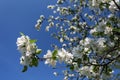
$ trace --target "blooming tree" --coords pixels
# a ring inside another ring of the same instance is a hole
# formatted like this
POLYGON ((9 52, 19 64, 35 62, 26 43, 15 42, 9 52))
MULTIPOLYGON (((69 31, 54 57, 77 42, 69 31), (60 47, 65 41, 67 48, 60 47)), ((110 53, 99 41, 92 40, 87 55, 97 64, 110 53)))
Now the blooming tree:
MULTIPOLYGON (((55 29, 53 33, 51 33, 53 37, 59 41, 61 45, 61 46, 56 45, 58 44, 54 44, 54 50, 48 50, 46 54, 42 58, 38 57, 38 54, 41 53, 41 49, 39 49, 36 45, 36 40, 32 40, 27 36, 22 33, 21 32, 21 37, 18 38, 17 41, 18 50, 21 52, 20 64, 24 65, 23 72, 25 72, 26 71, 28 67, 35 66, 39 65, 38 64, 39 60, 45 61, 45 64, 47 64, 56 69, 57 63, 61 63, 61 65, 65 65, 66 69, 66 70, 63 71, 64 76, 64 80, 69 80, 73 79, 78 80, 82 79, 101 80, 116 79, 120 79, 119 74, 120 76, 120 73, 116 74, 115 74, 114 70, 120 70, 120 18, 120 1, 118 0, 57 0, 57 3, 54 5, 48 5, 47 9, 48 8, 53 11, 53 15, 48 16, 50 17, 46 17, 43 15, 41 15, 36 24, 35 27, 39 31, 42 25, 45 21, 49 24, 47 25, 46 26, 46 31, 48 31, 51 29, 55 29)), ((60 73, 54 72, 54 75, 58 76, 59 74, 60 73)))

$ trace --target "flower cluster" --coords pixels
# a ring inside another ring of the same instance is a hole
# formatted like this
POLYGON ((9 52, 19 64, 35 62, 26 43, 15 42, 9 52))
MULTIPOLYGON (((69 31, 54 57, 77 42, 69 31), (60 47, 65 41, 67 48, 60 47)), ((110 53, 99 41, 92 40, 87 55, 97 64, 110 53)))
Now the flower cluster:
POLYGON ((120 1, 118 0, 102 0, 96 1, 98 0, 94 0, 90 1, 90 2, 93 7, 95 7, 99 8, 101 5, 102 8, 106 8, 109 4, 109 7, 108 7, 111 12, 115 12, 115 10, 118 10, 117 6, 115 5, 118 4, 118 6, 120 1), (105 5, 102 5, 103 4, 105 5), (116 3, 116 4, 115 4, 115 3, 116 3))
POLYGON ((35 26, 36 29, 39 30, 40 30, 41 26, 42 23, 45 18, 43 14, 42 16, 41 14, 40 19, 37 20, 37 24, 35 26))
POLYGON ((67 64, 71 64, 72 63, 73 55, 65 50, 63 47, 62 49, 58 50, 56 50, 52 52, 49 50, 48 50, 46 55, 44 55, 45 60, 46 58, 45 64, 48 64, 54 67, 55 67, 58 60, 61 64, 61 62, 65 62, 67 64))
POLYGON ((37 66, 38 64, 37 53, 38 55, 41 51, 41 49, 38 49, 35 42, 36 42, 36 40, 32 40, 28 37, 30 36, 26 36, 22 33, 21 32, 21 37, 18 37, 16 44, 17 44, 18 49, 21 53, 20 64, 22 64, 24 66, 37 66))
POLYGON ((56 62, 58 62, 53 58, 52 57, 52 52, 49 50, 48 50, 46 55, 44 55, 45 60, 46 58, 45 64, 48 64, 53 66, 54 68, 56 66, 56 62))
POLYGON ((80 73, 80 75, 87 75, 88 78, 94 77, 98 74, 93 71, 93 66, 83 66, 83 67, 79 69, 80 73))
POLYGON ((111 10, 109 11, 115 12, 115 10, 119 10, 118 9, 116 5, 117 3, 119 6, 120 2, 119 0, 113 0, 115 1, 110 1, 109 5, 110 3, 109 9, 111 10), (116 3, 116 4, 115 5, 115 3, 116 3))

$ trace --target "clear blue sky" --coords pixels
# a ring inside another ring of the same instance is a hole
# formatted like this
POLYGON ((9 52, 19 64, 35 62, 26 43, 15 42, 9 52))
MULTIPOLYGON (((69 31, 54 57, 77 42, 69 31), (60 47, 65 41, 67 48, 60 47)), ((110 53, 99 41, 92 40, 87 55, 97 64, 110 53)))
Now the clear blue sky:
POLYGON ((55 71, 49 67, 42 62, 41 61, 39 67, 35 68, 29 68, 27 72, 23 73, 21 72, 22 68, 22 67, 19 63, 20 53, 17 51, 16 42, 17 37, 19 37, 19 32, 23 32, 23 33, 28 35, 32 38, 34 39, 38 39, 37 45, 38 43, 39 48, 43 49, 43 54, 45 53, 47 49, 50 49, 50 44, 52 44, 54 40, 51 37, 50 39, 50 34, 45 32, 45 27, 43 24, 41 31, 39 32, 35 30, 34 25, 35 25, 37 20, 41 14, 47 15, 52 12, 48 11, 47 6, 49 4, 53 4, 54 2, 50 0, 0 0, 0 51, 1 49, 0 56, 0 79, 3 80, 62 80, 60 76, 56 79, 57 78, 52 75, 53 74, 51 73, 55 71))

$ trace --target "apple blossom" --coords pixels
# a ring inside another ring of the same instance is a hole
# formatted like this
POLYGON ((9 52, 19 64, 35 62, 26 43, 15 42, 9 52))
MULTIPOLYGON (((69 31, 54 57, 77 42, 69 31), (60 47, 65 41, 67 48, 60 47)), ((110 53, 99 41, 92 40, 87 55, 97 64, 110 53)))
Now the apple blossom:
POLYGON ((38 49, 35 42, 36 42, 36 40, 32 40, 27 36, 26 36, 22 33, 21 32, 21 37, 18 38, 16 43, 19 51, 20 51, 22 56, 21 56, 20 60, 20 64, 24 66, 23 72, 27 70, 27 68, 25 67, 32 66, 37 66, 38 64, 38 60, 36 56, 38 55, 36 54, 39 54, 41 52, 40 49, 38 49))
POLYGON ((52 59, 52 52, 49 50, 48 50, 46 55, 44 55, 45 60, 46 58, 45 64, 48 64, 52 66, 53 67, 57 66, 56 65, 57 60, 56 62, 56 60, 52 59))

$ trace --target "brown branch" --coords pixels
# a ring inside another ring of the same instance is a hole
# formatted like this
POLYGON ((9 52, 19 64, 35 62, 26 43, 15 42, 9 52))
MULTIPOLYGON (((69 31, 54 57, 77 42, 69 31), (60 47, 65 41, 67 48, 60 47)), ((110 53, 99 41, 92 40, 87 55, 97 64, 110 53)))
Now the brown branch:
POLYGON ((120 55, 117 56, 109 61, 109 62, 104 65, 107 65, 111 63, 119 58, 120 58, 120 55))
POLYGON ((85 63, 80 63, 87 66, 95 65, 93 66, 107 66, 108 65, 119 58, 120 58, 120 54, 114 58, 110 59, 106 58, 104 58, 109 60, 109 62, 98 64, 100 63, 93 63, 89 62, 85 63))
POLYGON ((116 0, 113 0, 114 4, 116 5, 119 10, 120 10, 120 6, 114 1, 116 0))
POLYGON ((116 44, 115 46, 110 48, 107 52, 107 53, 103 55, 103 60, 108 59, 109 61, 109 58, 107 58, 107 55, 116 50, 119 48, 116 44))

